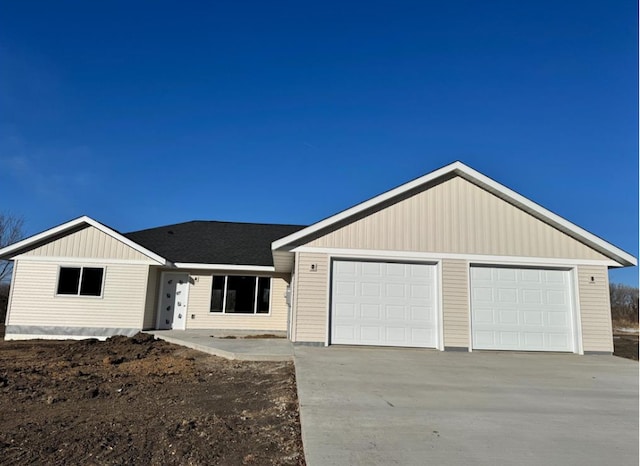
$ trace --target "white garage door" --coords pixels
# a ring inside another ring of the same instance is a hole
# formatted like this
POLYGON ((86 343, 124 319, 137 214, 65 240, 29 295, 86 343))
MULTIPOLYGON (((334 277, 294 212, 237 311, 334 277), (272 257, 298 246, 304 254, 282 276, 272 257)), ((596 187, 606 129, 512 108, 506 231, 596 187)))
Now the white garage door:
POLYGON ((474 349, 536 351, 574 351, 572 302, 569 271, 540 269, 471 266, 472 345, 474 349))
POLYGON ((437 347, 437 330, 435 265, 336 260, 333 264, 332 285, 331 342, 335 344, 425 347, 437 347))

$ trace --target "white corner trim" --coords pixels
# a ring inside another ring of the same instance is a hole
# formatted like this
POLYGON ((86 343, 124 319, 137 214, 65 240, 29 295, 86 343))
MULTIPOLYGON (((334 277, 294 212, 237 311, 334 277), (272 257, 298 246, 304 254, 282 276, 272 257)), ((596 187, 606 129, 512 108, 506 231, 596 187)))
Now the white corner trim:
POLYGON ((112 237, 153 260, 161 265, 167 265, 168 261, 162 257, 134 242, 114 230, 99 222, 87 216, 82 216, 27 238, 4 248, 0 250, 0 257, 9 255, 14 252, 66 231, 83 224, 89 225, 112 237))
POLYGON ((179 269, 188 269, 211 270, 218 270, 222 271, 227 270, 238 271, 261 272, 275 272, 275 267, 271 266, 242 265, 220 264, 194 263, 183 263, 175 262, 175 267, 179 269))
POLYGON ((538 257, 464 254, 454 253, 432 253, 408 251, 328 248, 305 246, 300 246, 292 250, 292 252, 319 253, 329 254, 334 257, 365 257, 373 259, 386 259, 427 260, 438 261, 443 259, 464 260, 472 264, 478 263, 487 264, 510 264, 527 266, 552 265, 564 267, 572 267, 578 265, 592 265, 612 267, 620 267, 619 263, 611 260, 556 258, 538 257))
POLYGON ((583 241, 590 246, 615 260, 618 266, 637 265, 637 259, 631 255, 604 240, 546 209, 503 185, 495 181, 460 162, 457 161, 379 195, 278 240, 272 243, 272 250, 277 250, 285 247, 298 240, 375 206, 412 190, 448 174, 456 174, 482 187, 564 232, 573 237, 583 241))

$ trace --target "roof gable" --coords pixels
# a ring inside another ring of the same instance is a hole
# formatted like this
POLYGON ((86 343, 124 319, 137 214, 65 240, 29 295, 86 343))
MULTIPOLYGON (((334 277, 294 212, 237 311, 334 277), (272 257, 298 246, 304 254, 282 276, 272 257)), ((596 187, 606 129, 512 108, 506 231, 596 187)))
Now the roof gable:
POLYGON ((8 246, 0 250, 0 259, 7 259, 21 254, 49 256, 53 255, 69 257, 94 257, 102 255, 95 250, 109 250, 122 259, 134 260, 145 259, 163 265, 167 263, 166 259, 152 251, 132 241, 116 231, 87 216, 82 216, 8 246), (64 241, 68 238, 72 241, 64 241))
MULTIPOLYGON (((455 162, 440 169, 416 179, 346 210, 272 243, 273 253, 291 250, 300 244, 312 244, 320 238, 345 229, 347 225, 366 222, 365 218, 372 215, 413 196, 458 177, 465 180, 486 194, 490 194, 501 200, 542 224, 610 259, 623 266, 637 264, 636 260, 633 256, 566 220, 502 185, 459 162, 455 162)), ((452 229, 451 234, 459 234, 460 230, 452 229)), ((558 251, 552 251, 548 253, 558 257, 558 251)), ((326 243, 320 241, 317 245, 326 243)))

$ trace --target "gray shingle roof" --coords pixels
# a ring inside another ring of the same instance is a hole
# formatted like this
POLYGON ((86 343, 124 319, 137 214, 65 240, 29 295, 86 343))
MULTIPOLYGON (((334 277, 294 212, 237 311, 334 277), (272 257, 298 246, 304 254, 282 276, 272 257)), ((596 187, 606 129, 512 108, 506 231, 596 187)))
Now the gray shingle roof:
POLYGON ((273 266, 271 247, 272 242, 304 228, 304 226, 294 225, 243 223, 209 221, 192 221, 132 232, 124 234, 129 239, 173 262, 243 265, 273 266))

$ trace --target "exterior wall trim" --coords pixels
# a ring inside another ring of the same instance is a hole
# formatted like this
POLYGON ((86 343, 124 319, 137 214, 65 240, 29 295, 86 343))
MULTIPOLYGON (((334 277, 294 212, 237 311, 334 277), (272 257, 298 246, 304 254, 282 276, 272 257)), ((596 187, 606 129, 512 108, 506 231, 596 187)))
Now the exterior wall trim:
POLYGON ((612 267, 621 267, 617 262, 604 260, 574 259, 543 257, 509 256, 464 254, 452 253, 440 253, 405 251, 332 248, 301 246, 292 250, 292 252, 325 253, 336 257, 347 256, 359 256, 369 258, 377 258, 398 260, 403 258, 413 260, 434 260, 451 259, 466 260, 471 263, 520 265, 527 266, 536 266, 545 265, 571 267, 578 265, 594 265, 612 267))
POLYGON ((582 355, 584 354, 582 331, 582 320, 580 302, 579 282, 578 267, 573 267, 570 272, 574 313, 573 325, 575 326, 574 331, 575 349, 575 353, 582 355))
MULTIPOLYGON (((5 319, 4 325, 7 326, 10 320, 10 316, 12 308, 13 295, 15 288, 15 283, 16 271, 18 267, 18 261, 15 261, 13 267, 11 278, 6 314, 5 319)), ((5 332, 6 334, 6 327, 5 326, 5 332)))
POLYGON ((242 265, 226 264, 189 263, 175 262, 174 264, 176 268, 181 269, 213 270, 229 270, 236 271, 259 272, 275 272, 275 266, 242 265))
POLYGON ((442 261, 438 261, 436 264, 436 272, 435 276, 436 284, 436 291, 438 295, 436 299, 438 324, 438 344, 435 348, 441 351, 445 351, 444 340, 444 307, 443 296, 444 292, 443 288, 442 261))

